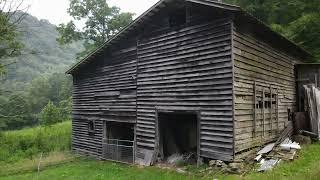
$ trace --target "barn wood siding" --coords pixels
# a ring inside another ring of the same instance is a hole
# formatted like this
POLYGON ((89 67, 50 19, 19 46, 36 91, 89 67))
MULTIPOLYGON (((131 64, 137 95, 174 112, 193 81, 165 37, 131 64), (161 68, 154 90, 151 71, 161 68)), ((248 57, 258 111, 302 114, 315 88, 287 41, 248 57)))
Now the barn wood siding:
POLYGON ((248 34, 235 29, 233 35, 234 74, 235 111, 235 151, 236 153, 250 148, 256 146, 261 145, 273 139, 277 136, 277 130, 282 131, 287 123, 288 121, 288 116, 287 109, 290 108, 292 113, 295 109, 296 94, 295 85, 295 80, 294 65, 299 61, 280 51, 273 48, 269 45, 248 34), (256 132, 254 136, 254 82, 256 82, 257 91, 257 95, 261 96, 263 87, 265 89, 265 93, 269 93, 270 85, 274 94, 278 89, 278 115, 277 114, 275 105, 273 106, 272 113, 270 113, 270 108, 264 110, 265 116, 262 109, 256 109, 256 132), (279 125, 279 129, 277 129, 277 115, 278 117, 279 125), (263 126, 265 131, 265 135, 263 138, 263 126))
POLYGON ((232 78, 231 43, 231 23, 228 19, 219 21, 191 26, 150 37, 146 37, 140 40, 138 46, 137 100, 137 121, 136 138, 138 148, 154 150, 156 142, 156 109, 200 111, 200 155, 203 157, 215 158, 225 160, 229 160, 233 159, 233 145, 232 78))
POLYGON ((79 74, 74 78, 73 101, 73 120, 72 145, 73 149, 79 152, 93 155, 99 157, 102 155, 102 144, 104 127, 103 126, 103 121, 112 121, 134 123, 136 122, 136 46, 132 45, 131 47, 124 48, 115 51, 110 55, 98 60, 105 62, 98 65, 88 66, 91 68, 84 71, 86 72, 79 74), (89 134, 88 129, 88 120, 94 120, 96 129, 94 133, 89 134))

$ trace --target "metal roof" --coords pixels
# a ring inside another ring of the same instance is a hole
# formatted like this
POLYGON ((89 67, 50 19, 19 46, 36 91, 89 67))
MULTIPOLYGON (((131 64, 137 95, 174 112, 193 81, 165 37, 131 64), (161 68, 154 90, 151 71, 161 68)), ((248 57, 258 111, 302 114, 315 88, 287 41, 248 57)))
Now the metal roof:
MULTIPOLYGON (((146 20, 159 11, 164 8, 167 7, 168 3, 176 1, 177 0, 161 0, 158 2, 145 12, 120 31, 115 35, 92 52, 80 61, 73 65, 66 73, 71 74, 79 67, 85 64, 98 55, 106 49, 116 43, 123 37, 134 30, 146 20)), ((216 8, 222 9, 236 13, 236 16, 239 16, 259 26, 265 30, 273 36, 284 41, 287 45, 306 56, 310 57, 313 56, 293 42, 287 39, 281 35, 271 30, 271 28, 261 21, 243 10, 239 6, 233 5, 228 4, 212 0, 185 0, 185 2, 188 2, 200 4, 216 8)))

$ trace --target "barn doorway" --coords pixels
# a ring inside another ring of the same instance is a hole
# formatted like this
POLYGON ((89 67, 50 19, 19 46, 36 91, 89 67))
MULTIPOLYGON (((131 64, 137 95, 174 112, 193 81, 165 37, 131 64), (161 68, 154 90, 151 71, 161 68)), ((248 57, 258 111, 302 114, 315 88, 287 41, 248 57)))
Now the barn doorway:
POLYGON ((117 139, 133 141, 134 139, 134 125, 130 123, 114 122, 107 122, 106 125, 106 138, 109 139, 117 139))
POLYGON ((135 149, 134 142, 134 124, 130 123, 114 122, 106 122, 105 125, 105 133, 103 143, 103 154, 105 159, 115 161, 127 163, 134 163, 134 151, 135 153, 134 147, 135 149))
POLYGON ((159 141, 159 152, 160 158, 162 162, 168 162, 169 164, 173 164, 178 163, 172 161, 182 161, 185 163, 196 163, 198 158, 198 117, 197 113, 181 112, 173 112, 175 113, 167 112, 158 112, 159 141))

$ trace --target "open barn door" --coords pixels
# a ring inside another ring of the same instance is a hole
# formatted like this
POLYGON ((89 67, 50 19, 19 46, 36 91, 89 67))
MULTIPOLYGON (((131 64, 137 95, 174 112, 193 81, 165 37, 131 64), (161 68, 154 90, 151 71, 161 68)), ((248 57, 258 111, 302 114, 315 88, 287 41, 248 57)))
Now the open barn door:
POLYGON ((171 164, 176 162, 170 162, 177 157, 185 157, 184 162, 191 164, 195 164, 199 159, 199 119, 198 112, 182 111, 159 111, 157 119, 158 129, 158 159, 162 162, 171 164))
POLYGON ((127 163, 134 163, 135 156, 134 135, 134 124, 130 123, 112 122, 106 122, 105 125, 105 136, 103 140, 103 157, 107 160, 108 160, 127 163))

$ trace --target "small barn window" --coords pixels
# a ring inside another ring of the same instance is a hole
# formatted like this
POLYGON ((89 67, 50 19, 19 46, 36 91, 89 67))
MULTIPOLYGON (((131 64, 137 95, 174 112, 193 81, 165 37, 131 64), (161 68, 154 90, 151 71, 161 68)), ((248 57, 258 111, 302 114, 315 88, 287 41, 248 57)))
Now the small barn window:
POLYGON ((175 27, 180 26, 186 23, 186 9, 184 8, 177 10, 176 11, 169 14, 169 23, 170 27, 175 27))
POLYGON ((257 102, 256 105, 256 109, 262 109, 262 101, 261 100, 257 102))
POLYGON ((95 131, 95 124, 94 120, 89 120, 88 123, 88 132, 90 133, 94 133, 95 131))
POLYGON ((273 106, 276 105, 276 95, 274 94, 272 94, 272 98, 270 94, 271 93, 265 93, 265 99, 263 103, 263 100, 259 99, 256 103, 256 109, 263 109, 261 108, 267 109, 271 109, 273 104, 273 106))

